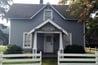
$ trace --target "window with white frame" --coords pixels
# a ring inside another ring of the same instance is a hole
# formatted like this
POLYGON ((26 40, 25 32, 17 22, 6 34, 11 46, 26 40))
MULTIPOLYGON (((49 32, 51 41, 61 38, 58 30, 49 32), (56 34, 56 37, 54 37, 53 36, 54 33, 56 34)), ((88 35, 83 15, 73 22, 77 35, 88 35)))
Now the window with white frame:
POLYGON ((23 34, 23 48, 31 48, 32 46, 32 34, 27 34, 29 33, 25 32, 23 34))
POLYGON ((50 9, 45 9, 44 12, 44 20, 51 19, 52 19, 53 15, 52 17, 53 13, 52 15, 52 10, 50 9))

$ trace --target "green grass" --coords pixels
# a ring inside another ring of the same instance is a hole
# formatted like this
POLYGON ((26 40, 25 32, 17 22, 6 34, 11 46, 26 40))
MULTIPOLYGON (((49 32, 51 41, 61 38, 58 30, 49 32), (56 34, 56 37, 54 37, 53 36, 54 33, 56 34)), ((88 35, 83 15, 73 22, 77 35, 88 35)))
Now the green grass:
MULTIPOLYGON (((57 65, 57 59, 43 59, 42 61, 42 65, 57 65)), ((3 63, 3 65, 12 64, 28 64, 39 63, 38 61, 36 62, 32 62, 28 61, 30 62, 9 62, 3 63)))
MULTIPOLYGON (((55 59, 43 59, 42 64, 43 65, 57 65, 57 60, 55 59)), ((3 65, 8 64, 23 64, 36 63, 40 63, 38 62, 6 62, 8 63, 3 63, 3 65)))
POLYGON ((7 48, 7 46, 0 45, 0 53, 5 51, 7 48))
POLYGON ((28 62, 4 62, 3 65, 8 64, 28 64, 39 63, 39 61, 34 62, 30 61, 26 61, 28 62))
POLYGON ((43 65, 57 65, 57 59, 43 59, 42 64, 43 65))

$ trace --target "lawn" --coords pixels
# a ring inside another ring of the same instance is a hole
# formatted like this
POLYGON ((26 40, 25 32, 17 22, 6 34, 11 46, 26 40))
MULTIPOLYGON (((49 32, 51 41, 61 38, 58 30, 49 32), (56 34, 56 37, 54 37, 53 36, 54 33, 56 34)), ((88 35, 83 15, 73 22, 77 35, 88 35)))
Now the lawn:
POLYGON ((7 46, 0 45, 0 53, 5 51, 7 48, 7 46))
MULTIPOLYGON (((57 59, 43 59, 42 61, 42 65, 57 65, 57 59)), ((27 64, 32 63, 30 64, 35 63, 39 63, 37 62, 9 62, 7 63, 3 63, 3 65, 12 64, 19 64, 17 63, 22 64, 27 64)))
POLYGON ((57 59, 43 59, 42 65, 57 65, 57 59))

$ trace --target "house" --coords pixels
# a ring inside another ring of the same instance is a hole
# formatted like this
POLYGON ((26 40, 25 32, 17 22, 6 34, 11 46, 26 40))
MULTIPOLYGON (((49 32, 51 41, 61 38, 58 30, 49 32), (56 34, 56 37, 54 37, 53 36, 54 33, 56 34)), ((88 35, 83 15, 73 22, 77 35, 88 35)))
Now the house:
POLYGON ((78 18, 76 17, 78 16, 74 16, 74 17, 70 15, 70 12, 66 12, 66 10, 68 6, 66 5, 52 5, 48 3, 47 4, 43 4, 42 2, 39 4, 13 4, 10 8, 10 9, 6 15, 6 17, 10 20, 9 43, 10 44, 15 44, 20 46, 25 50, 42 51, 44 53, 55 53, 59 50, 63 50, 67 45, 77 44, 83 46, 85 46, 84 39, 84 23, 77 23, 78 18))

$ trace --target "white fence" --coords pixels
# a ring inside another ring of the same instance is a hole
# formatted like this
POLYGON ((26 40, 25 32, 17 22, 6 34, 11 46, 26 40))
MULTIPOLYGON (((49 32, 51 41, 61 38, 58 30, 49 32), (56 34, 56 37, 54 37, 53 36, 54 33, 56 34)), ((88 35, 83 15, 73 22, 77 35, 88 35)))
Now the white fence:
POLYGON ((42 58, 41 51, 40 53, 28 54, 0 54, 0 65, 41 65, 42 63, 42 58))
POLYGON ((58 52, 58 65, 98 65, 98 54, 97 53, 95 54, 66 54, 58 52))

